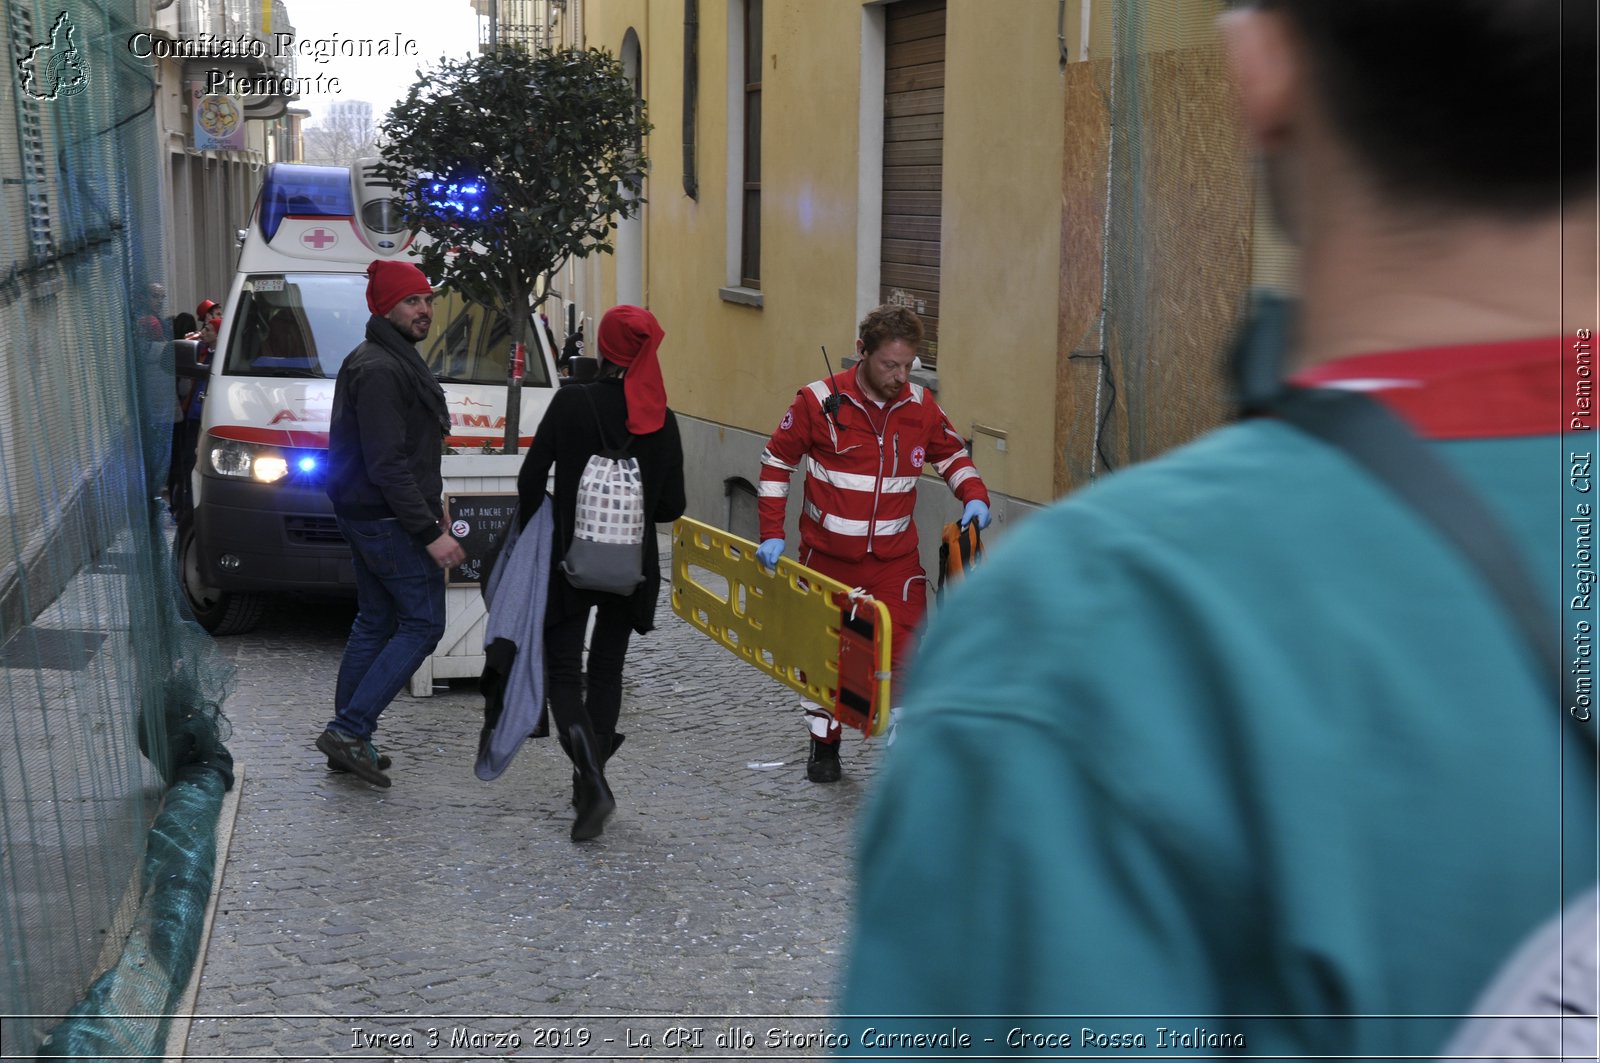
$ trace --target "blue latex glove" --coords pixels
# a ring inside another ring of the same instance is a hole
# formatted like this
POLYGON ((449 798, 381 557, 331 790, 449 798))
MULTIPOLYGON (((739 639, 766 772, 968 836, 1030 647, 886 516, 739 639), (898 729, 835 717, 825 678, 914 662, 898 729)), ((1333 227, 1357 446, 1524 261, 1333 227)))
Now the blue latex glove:
POLYGON ((986 529, 992 521, 988 505, 980 500, 974 500, 966 503, 960 522, 961 526, 965 527, 976 519, 979 530, 986 529))
POLYGON ((785 545, 785 540, 781 538, 771 538, 761 542, 756 552, 756 558, 765 568, 774 569, 777 560, 782 553, 785 545))

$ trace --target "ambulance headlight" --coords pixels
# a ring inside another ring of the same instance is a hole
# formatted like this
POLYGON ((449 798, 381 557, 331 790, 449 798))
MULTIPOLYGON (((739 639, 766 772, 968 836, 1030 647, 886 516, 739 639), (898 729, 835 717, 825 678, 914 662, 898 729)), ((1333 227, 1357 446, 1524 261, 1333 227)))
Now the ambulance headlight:
POLYGON ((281 480, 288 474, 289 466, 281 451, 276 448, 232 440, 214 440, 209 452, 211 466, 218 475, 232 478, 251 479, 264 483, 272 483, 281 480))
POLYGON ((283 457, 274 455, 261 455, 256 458, 252 470, 252 474, 255 479, 262 482, 271 483, 283 479, 288 473, 288 463, 283 457))

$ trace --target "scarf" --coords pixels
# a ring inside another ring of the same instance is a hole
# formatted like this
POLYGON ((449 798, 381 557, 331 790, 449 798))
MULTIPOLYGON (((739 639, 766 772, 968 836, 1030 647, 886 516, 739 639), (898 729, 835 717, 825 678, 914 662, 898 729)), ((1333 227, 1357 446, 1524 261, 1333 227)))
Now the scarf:
POLYGON ((374 315, 367 322, 366 339, 391 353, 414 380, 424 404, 436 418, 445 436, 450 434, 450 422, 446 399, 441 386, 428 369, 416 347, 385 317, 374 315))
POLYGON ((627 430, 634 435, 647 435, 660 430, 664 423, 667 406, 665 389, 656 353, 665 335, 655 316, 648 310, 632 305, 618 305, 605 313, 597 331, 597 341, 602 358, 624 368, 623 384, 628 413, 627 430))

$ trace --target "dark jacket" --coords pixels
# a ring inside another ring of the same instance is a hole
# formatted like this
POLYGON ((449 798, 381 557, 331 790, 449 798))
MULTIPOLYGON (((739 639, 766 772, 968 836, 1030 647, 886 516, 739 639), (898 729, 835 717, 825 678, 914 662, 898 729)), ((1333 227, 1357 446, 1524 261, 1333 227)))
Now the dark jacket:
MULTIPOLYGON (((619 446, 629 437, 625 426, 627 410, 621 379, 607 379, 558 389, 537 430, 518 477, 519 511, 524 524, 543 503, 549 469, 555 466, 554 523, 551 591, 545 619, 548 625, 612 596, 573 588, 558 569, 572 541, 579 480, 590 456, 602 450, 600 422, 610 446, 619 446)), ((686 503, 681 442, 675 416, 669 408, 662 428, 648 435, 634 437, 630 451, 641 467, 646 515, 656 523, 670 522, 683 514, 686 503)), ((648 530, 644 542, 644 580, 632 594, 634 630, 642 634, 652 629, 661 579, 656 536, 648 530)))
POLYGON ((417 543, 427 546, 444 533, 439 523, 443 515, 441 463, 442 446, 449 427, 445 397, 414 346, 387 319, 373 315, 367 323, 366 340, 346 358, 336 378, 329 435, 329 475, 326 489, 336 514, 349 519, 382 519, 395 516, 417 543))

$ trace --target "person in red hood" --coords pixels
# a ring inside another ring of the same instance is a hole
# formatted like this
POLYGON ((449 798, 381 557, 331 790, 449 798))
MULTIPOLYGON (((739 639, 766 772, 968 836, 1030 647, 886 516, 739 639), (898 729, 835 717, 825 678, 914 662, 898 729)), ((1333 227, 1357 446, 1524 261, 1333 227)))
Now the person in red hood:
POLYGON ((682 447, 676 418, 668 406, 657 354, 665 333, 652 313, 640 307, 621 305, 606 312, 596 333, 601 365, 595 381, 559 388, 539 426, 518 477, 519 513, 524 523, 544 504, 548 471, 555 469, 553 564, 544 633, 549 702, 563 744, 574 764, 574 842, 599 836, 616 803, 604 773, 605 763, 621 744, 623 735, 616 730, 621 708, 622 671, 631 634, 652 631, 660 584, 660 566, 654 529, 647 526, 643 544, 643 580, 631 595, 576 589, 559 566, 573 540, 580 478, 591 455, 626 444, 641 469, 645 512, 653 523, 671 522, 683 513, 686 504, 682 447), (583 662, 584 638, 591 611, 595 615, 586 671, 583 662))

